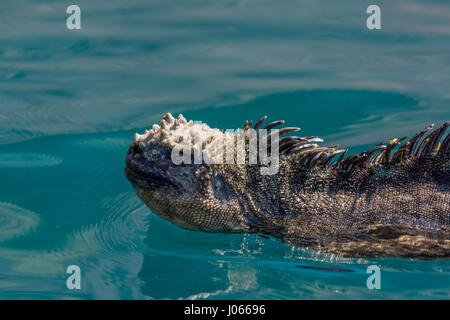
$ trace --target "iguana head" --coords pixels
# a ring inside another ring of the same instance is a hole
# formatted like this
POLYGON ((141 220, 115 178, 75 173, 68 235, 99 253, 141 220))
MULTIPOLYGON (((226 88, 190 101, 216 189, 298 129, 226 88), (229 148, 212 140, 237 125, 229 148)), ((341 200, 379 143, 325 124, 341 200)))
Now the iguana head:
MULTIPOLYGON (((169 113, 164 116, 159 125, 155 125, 143 135, 136 134, 134 139, 129 148, 126 158, 125 174, 132 184, 137 194, 152 211, 162 217, 185 229, 215 232, 232 232, 245 230, 246 226, 245 210, 241 207, 239 195, 239 183, 245 173, 245 166, 231 166, 194 161, 195 150, 199 148, 199 143, 194 141, 199 133, 211 137, 225 135, 221 130, 210 128, 206 125, 189 122, 181 115, 176 119, 169 113), (189 159, 173 159, 174 149, 181 146, 193 152, 189 155, 189 159)), ((207 147, 210 141, 202 141, 203 147, 207 147)), ((208 153, 214 157, 214 152, 208 153)))

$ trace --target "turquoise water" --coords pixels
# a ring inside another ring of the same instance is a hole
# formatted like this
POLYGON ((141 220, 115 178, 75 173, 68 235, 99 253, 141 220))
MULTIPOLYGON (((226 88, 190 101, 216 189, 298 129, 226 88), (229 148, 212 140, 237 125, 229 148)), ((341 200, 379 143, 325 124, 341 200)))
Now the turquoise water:
POLYGON ((450 119, 450 6, 447 1, 376 1, 382 12, 382 30, 370 31, 365 26, 367 4, 360 1, 237 1, 150 1, 76 0, 82 11, 82 30, 68 31, 65 24, 67 3, 59 1, 3 0, 0 8, 0 299, 317 299, 448 299, 450 295, 450 262, 403 259, 352 259, 323 255, 254 235, 209 234, 182 230, 151 213, 137 198, 123 174, 125 153, 134 133, 149 127, 167 111, 225 129, 241 127, 245 121, 267 115, 273 120, 286 119, 286 126, 300 126, 302 135, 319 135, 328 145, 339 144, 358 152, 385 139, 410 135, 432 123, 439 124, 450 119), (374 264, 381 267, 381 290, 368 290, 366 267, 374 264), (81 270, 81 290, 68 290, 66 267, 77 264, 81 270))

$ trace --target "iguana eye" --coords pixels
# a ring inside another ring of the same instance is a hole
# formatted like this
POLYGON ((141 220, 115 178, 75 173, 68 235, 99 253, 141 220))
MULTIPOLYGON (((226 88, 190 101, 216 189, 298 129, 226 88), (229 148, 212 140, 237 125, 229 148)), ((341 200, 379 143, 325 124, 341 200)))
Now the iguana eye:
POLYGON ((219 178, 215 178, 213 181, 212 185, 214 190, 219 190, 221 189, 223 185, 220 179, 219 178))

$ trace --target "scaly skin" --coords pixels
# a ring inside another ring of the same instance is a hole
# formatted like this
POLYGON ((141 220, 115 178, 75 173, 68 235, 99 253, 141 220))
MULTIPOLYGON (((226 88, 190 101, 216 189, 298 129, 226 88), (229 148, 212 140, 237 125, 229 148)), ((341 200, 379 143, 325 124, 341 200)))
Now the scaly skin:
MULTIPOLYGON (((320 140, 316 137, 297 138, 287 137, 280 139, 279 172, 273 175, 262 175, 260 171, 261 164, 200 164, 174 164, 170 157, 174 144, 171 133, 178 129, 188 131, 195 127, 180 115, 176 120, 168 113, 161 121, 161 127, 157 126, 143 136, 136 136, 127 153, 125 173, 138 195, 153 212, 183 228, 211 232, 244 232, 268 234, 291 244, 304 247, 321 252, 353 257, 373 257, 382 256, 433 259, 450 258, 450 135, 445 136, 448 122, 421 139, 432 126, 417 134, 394 152, 394 148, 403 140, 394 139, 387 144, 380 144, 365 152, 344 158, 345 150, 338 150, 337 146, 321 148, 311 143, 320 140), (341 155, 338 161, 332 162, 333 156, 341 155)), ((250 129, 251 124, 245 123, 244 131, 250 129)), ((264 118, 257 123, 258 129, 264 118)), ((295 131, 292 127, 285 132, 295 131)))

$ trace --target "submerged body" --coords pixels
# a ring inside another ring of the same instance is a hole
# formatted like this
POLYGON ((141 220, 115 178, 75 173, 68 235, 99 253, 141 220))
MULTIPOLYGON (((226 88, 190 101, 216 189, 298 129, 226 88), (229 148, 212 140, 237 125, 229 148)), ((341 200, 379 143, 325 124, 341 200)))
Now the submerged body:
MULTIPOLYGON (((365 152, 344 158, 345 150, 338 150, 337 146, 322 148, 312 142, 318 142, 318 137, 286 137, 279 139, 279 169, 277 174, 261 175, 261 164, 194 164, 188 163, 174 164, 171 157, 173 148, 177 144, 172 133, 176 131, 188 132, 192 136, 201 128, 179 116, 177 120, 168 113, 161 121, 161 126, 155 126, 143 136, 136 136, 128 151, 125 172, 139 197, 148 205, 153 212, 183 228, 212 232, 247 232, 269 234, 293 245, 306 247, 320 252, 357 257, 385 256, 426 258, 437 259, 450 257, 450 135, 444 136, 449 122, 422 138, 431 127, 420 132, 407 142, 400 144, 404 139, 390 141, 387 145, 380 144, 365 152), (336 155, 340 155, 339 161, 331 162, 336 155), (394 152, 396 145, 401 146, 394 152)), ((217 137, 224 134, 220 131, 206 127, 207 134, 217 137)), ((279 121, 264 127, 270 129, 283 122, 279 121)), ((281 133, 296 131, 291 128, 285 128, 281 133)), ((256 130, 262 124, 263 118, 255 126, 256 130)), ((244 132, 252 127, 246 122, 244 132)))

